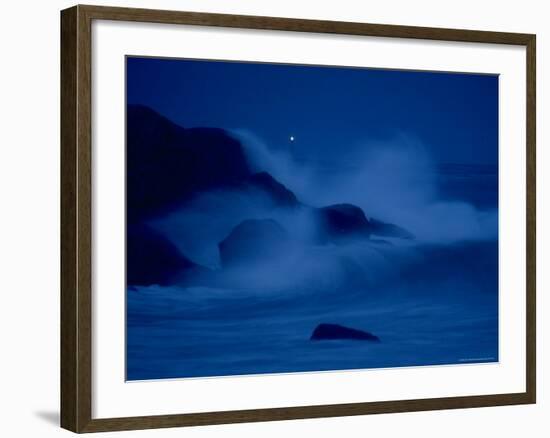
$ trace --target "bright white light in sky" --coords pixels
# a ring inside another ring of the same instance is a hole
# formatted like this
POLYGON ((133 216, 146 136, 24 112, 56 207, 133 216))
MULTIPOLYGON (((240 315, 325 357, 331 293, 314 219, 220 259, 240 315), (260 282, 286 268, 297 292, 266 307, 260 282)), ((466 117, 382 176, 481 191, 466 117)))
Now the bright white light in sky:
POLYGON ((290 136, 290 140, 292 143, 295 139, 295 137, 294 136, 290 136))

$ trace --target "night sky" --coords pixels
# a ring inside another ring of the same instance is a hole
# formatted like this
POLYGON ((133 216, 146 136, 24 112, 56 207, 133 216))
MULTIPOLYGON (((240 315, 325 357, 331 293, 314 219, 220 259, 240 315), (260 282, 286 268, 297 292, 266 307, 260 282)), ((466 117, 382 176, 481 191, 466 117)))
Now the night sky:
POLYGON ((229 129, 246 129, 274 148, 291 148, 299 158, 312 159, 321 156, 326 160, 339 159, 373 142, 393 141, 403 135, 421 142, 437 163, 498 164, 498 76, 488 75, 384 70, 357 68, 305 66, 277 64, 144 58, 128 57, 127 62, 127 99, 129 104, 145 104, 184 127, 215 127, 229 129))

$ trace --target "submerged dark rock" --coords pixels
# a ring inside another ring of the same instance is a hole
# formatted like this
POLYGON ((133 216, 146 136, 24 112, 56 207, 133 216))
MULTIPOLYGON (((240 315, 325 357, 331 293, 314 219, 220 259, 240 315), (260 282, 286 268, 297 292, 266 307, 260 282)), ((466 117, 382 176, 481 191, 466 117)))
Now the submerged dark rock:
POLYGON ((221 188, 244 181, 251 173, 241 143, 222 129, 210 128, 196 128, 186 129, 174 123, 148 107, 141 105, 127 105, 127 212, 128 222, 135 223, 170 211, 176 208, 196 193, 205 190, 221 188))
POLYGON ((290 242, 289 236, 279 223, 271 219, 255 219, 253 220, 246 220, 237 225, 224 240, 219 243, 220 258, 223 267, 227 267, 244 264, 252 265, 265 262, 272 261, 284 256, 290 242))
POLYGON ((163 285, 171 284, 179 278, 192 273, 197 273, 205 269, 196 264, 184 256, 170 241, 150 227, 142 224, 138 225, 129 225, 127 232, 127 245, 126 249, 127 257, 127 286, 138 285, 145 286, 154 284, 163 285))
POLYGON ((309 339, 313 341, 326 340, 356 340, 376 342, 380 342, 380 339, 376 336, 368 332, 343 326, 343 325, 322 323, 317 326, 309 339))

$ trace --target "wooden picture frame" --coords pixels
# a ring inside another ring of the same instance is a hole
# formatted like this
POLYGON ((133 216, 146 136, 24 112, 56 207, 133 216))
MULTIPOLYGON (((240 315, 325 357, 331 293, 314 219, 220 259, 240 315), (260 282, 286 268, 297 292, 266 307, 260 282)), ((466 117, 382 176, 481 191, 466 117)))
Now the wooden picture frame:
POLYGON ((89 6, 79 6, 61 11, 61 427, 76 432, 92 432, 312 418, 523 404, 536 403, 536 302, 535 279, 535 187, 536 181, 535 148, 536 129, 535 125, 536 89, 535 71, 536 35, 527 34, 447 29, 282 18, 89 6), (106 20, 189 25, 350 35, 516 45, 526 47, 526 130, 527 174, 526 215, 527 220, 526 311, 526 391, 518 393, 308 406, 119 418, 92 418, 92 206, 92 97, 91 84, 92 58, 92 24, 93 20, 106 20))

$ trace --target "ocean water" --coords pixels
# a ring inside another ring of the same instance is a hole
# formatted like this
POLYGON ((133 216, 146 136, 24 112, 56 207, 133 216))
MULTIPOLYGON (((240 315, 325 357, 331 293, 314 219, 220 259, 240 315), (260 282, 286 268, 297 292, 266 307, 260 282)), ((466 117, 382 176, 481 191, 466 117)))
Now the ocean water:
POLYGON ((436 167, 433 175, 437 192, 434 204, 426 208, 421 215, 402 215, 411 222, 398 223, 418 234, 412 242, 392 238, 390 244, 355 242, 348 246, 313 248, 307 254, 307 262, 287 267, 279 275, 293 281, 254 282, 238 287, 187 286, 183 285, 132 287, 127 288, 127 380, 135 380, 379 368, 493 362, 498 361, 498 178, 496 168, 483 166, 447 165, 436 167), (309 341, 313 331, 319 323, 333 323, 370 332, 379 337, 382 342, 376 343, 349 340, 335 341, 309 341), (361 282, 349 281, 345 273, 350 265, 366 279, 361 282), (331 260, 346 261, 344 268, 333 271, 327 268, 331 260), (312 261, 320 261, 316 269, 310 269, 312 261))

